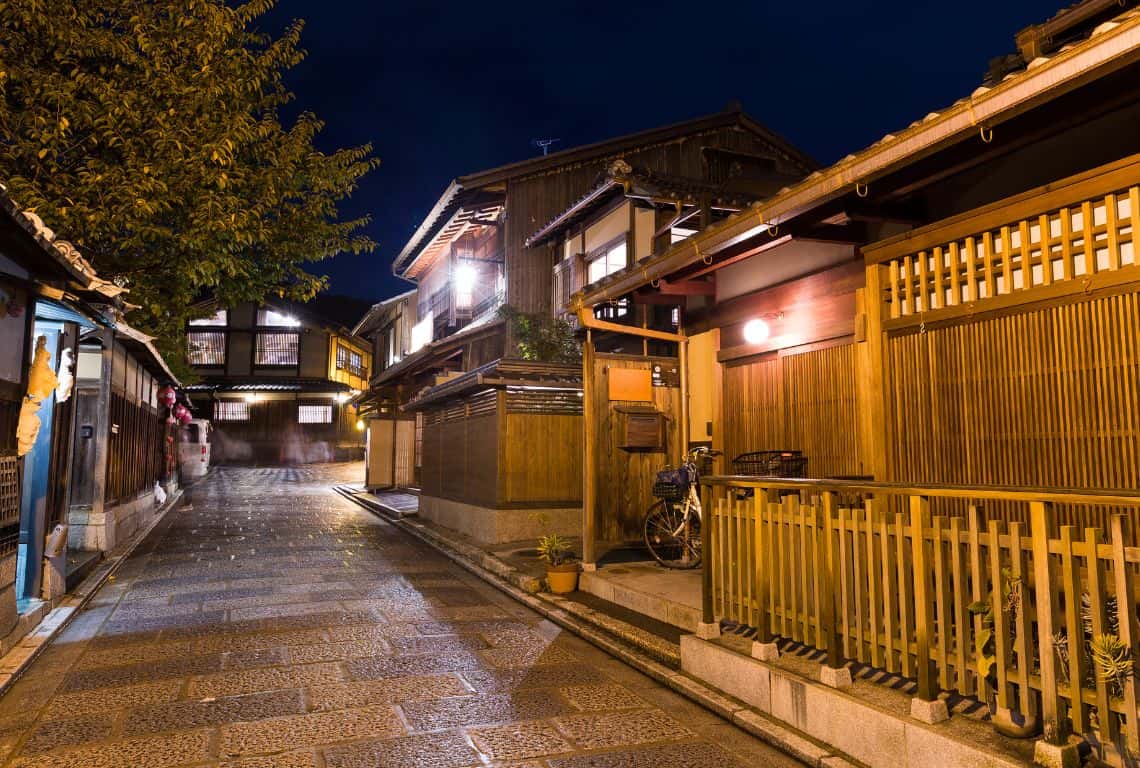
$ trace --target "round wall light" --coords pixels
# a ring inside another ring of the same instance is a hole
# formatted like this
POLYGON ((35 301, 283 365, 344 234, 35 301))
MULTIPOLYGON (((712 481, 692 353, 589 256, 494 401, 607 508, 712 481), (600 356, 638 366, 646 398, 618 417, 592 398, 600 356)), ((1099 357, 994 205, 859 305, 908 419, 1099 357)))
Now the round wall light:
POLYGON ((749 321, 744 325, 743 332, 744 340, 749 344, 758 344, 768 340, 770 333, 770 329, 768 325, 764 320, 757 318, 749 321))

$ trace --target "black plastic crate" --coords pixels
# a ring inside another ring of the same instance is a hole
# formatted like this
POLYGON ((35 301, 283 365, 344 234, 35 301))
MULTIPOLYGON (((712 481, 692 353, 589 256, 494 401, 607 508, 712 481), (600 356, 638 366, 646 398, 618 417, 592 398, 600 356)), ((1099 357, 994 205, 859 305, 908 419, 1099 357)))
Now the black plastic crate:
POLYGON ((740 475, 771 477, 802 478, 807 476, 807 469, 808 459, 800 451, 778 450, 750 452, 738 455, 733 461, 734 473, 740 475))

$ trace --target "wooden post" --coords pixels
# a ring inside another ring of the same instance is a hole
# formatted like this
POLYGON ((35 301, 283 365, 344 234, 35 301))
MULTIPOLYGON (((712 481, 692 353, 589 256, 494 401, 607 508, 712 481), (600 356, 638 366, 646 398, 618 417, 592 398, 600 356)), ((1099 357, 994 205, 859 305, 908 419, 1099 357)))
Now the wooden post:
POLYGON ((878 482, 893 479, 887 441, 888 436, 887 409, 885 404, 886 358, 883 348, 884 336, 882 326, 884 303, 883 280, 885 268, 881 265, 875 264, 867 266, 863 300, 866 341, 857 346, 857 365, 861 371, 857 382, 861 411, 858 421, 861 450, 866 451, 862 462, 878 482))
MULTIPOLYGON (((1127 515, 1114 515, 1111 522, 1112 554, 1117 605, 1119 639, 1128 650, 1131 657, 1135 658, 1140 633, 1135 608, 1133 578, 1126 556, 1126 544, 1130 539, 1125 535, 1129 531, 1127 515)), ((1124 745, 1132 756, 1140 753, 1140 730, 1137 687, 1135 675, 1127 675, 1123 681, 1123 700, 1125 715, 1123 734, 1124 745)))
MULTIPOLYGON (((825 537, 825 551, 826 563, 819 575, 824 579, 823 622, 828 633, 827 666, 833 669, 840 669, 844 664, 842 646, 843 640, 839 627, 839 618, 843 612, 840 602, 839 590, 835 587, 838 581, 838 557, 835 538, 833 531, 837 523, 837 500, 834 492, 827 491, 822 494, 823 507, 821 531, 825 537)), ((841 529, 838 536, 844 536, 841 529)))
POLYGON ((595 401, 595 350, 591 331, 587 329, 586 341, 583 346, 583 415, 584 437, 583 488, 583 526, 582 555, 583 563, 592 567, 596 561, 596 488, 595 446, 596 440, 595 401))
POLYGON ((765 502, 762 494, 753 494, 751 501, 755 518, 755 577, 756 599, 758 611, 756 642, 770 644, 773 640, 772 632, 770 587, 771 569, 771 552, 764 544, 764 534, 765 526, 762 512, 765 502))
MULTIPOLYGON (((689 431, 689 383, 688 360, 688 338, 682 338, 678 343, 678 353, 680 380, 680 397, 681 401, 680 410, 680 452, 679 461, 684 461, 684 455, 688 451, 690 438, 689 431)), ((683 329, 679 326, 678 333, 683 333, 683 329)))
POLYGON ((928 560, 928 550, 925 539, 930 520, 929 499, 922 496, 910 496, 910 525, 914 590, 916 657, 918 688, 918 698, 924 701, 933 701, 937 695, 931 664, 930 644, 933 627, 932 603, 930 594, 930 566, 928 560))
MULTIPOLYGON (((1052 575, 1049 541, 1054 527, 1052 519, 1053 508, 1051 504, 1039 501, 1030 502, 1030 530, 1032 543, 1036 612, 1038 631, 1038 656, 1040 667, 1041 693, 1041 711, 1045 740, 1052 744, 1063 744, 1067 742, 1068 732, 1067 723, 1061 718, 1061 702, 1057 687, 1056 658, 1053 642, 1055 628, 1059 623, 1056 611, 1057 605, 1052 575)), ((1073 681, 1073 686, 1079 695, 1080 681, 1073 681)), ((1028 244, 1023 246, 1023 253, 1028 253, 1028 244)), ((1023 270, 1023 279, 1027 279, 1023 270)))
POLYGON ((712 539, 711 532, 714 522, 714 498, 713 485, 702 485, 701 489, 703 517, 701 528, 702 555, 701 568, 702 623, 707 626, 712 625, 715 621, 713 605, 712 574, 712 539))

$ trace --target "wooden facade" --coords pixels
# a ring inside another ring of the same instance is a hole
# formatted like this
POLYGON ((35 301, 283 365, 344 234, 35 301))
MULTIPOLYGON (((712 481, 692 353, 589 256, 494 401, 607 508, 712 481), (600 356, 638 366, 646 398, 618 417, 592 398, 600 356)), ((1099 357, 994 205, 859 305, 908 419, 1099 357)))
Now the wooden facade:
POLYGON ((341 326, 310 314, 304 308, 282 303, 263 306, 245 303, 191 324, 187 329, 188 354, 201 381, 188 388, 199 416, 212 420, 212 462, 301 463, 359 459, 364 453, 364 430, 355 407, 348 402, 354 394, 365 390, 371 375, 372 351, 367 341, 341 326))
POLYGON ((498 388, 439 404, 423 410, 423 467, 420 486, 422 495, 495 509, 512 508, 575 507, 581 504, 582 454, 581 399, 575 390, 552 391, 518 390, 498 388))

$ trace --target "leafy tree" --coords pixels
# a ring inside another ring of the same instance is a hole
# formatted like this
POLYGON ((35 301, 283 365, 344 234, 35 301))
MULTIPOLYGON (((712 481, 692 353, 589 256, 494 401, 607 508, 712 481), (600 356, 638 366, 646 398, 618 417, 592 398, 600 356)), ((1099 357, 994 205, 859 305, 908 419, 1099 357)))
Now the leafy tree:
POLYGON ((369 145, 323 153, 313 147, 323 122, 307 111, 286 124, 279 111, 292 97, 282 77, 305 56, 299 45, 303 23, 295 20, 277 39, 258 31, 255 23, 273 7, 275 0, 252 0, 233 7, 220 0, 0 0, 0 179, 22 207, 35 210, 58 235, 76 244, 102 275, 130 288, 127 300, 140 306, 130 320, 155 336, 173 364, 184 360, 182 331, 194 299, 208 293, 225 305, 276 296, 304 302, 325 285, 325 279, 308 274, 302 266, 340 253, 370 251, 375 244, 360 232, 367 219, 341 220, 337 207, 376 164, 369 145))
POLYGON ((509 305, 505 305, 499 309, 499 315, 509 323, 517 357, 530 361, 565 363, 581 361, 581 348, 571 325, 563 320, 543 314, 530 314, 521 312, 509 305))

